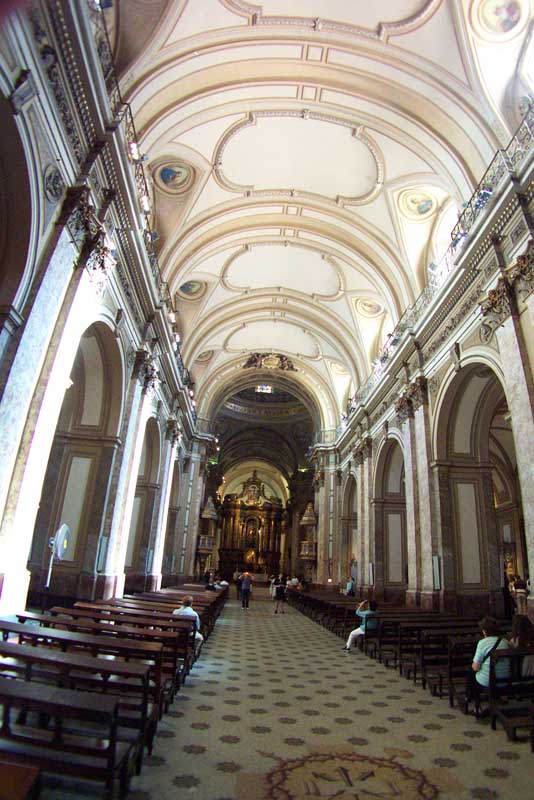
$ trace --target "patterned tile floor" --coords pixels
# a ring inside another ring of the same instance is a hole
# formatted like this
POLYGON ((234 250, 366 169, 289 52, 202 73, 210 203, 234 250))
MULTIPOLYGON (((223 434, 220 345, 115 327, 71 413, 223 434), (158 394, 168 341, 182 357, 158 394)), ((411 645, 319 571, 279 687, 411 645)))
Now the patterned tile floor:
MULTIPOLYGON (((446 700, 440 700, 361 654, 343 654, 341 640, 288 607, 285 615, 274 615, 266 590, 258 590, 248 612, 241 609, 233 594, 193 671, 161 724, 153 756, 147 759, 141 776, 133 779, 130 800, 302 800, 324 798, 371 800, 375 798, 460 800, 465 798, 530 800, 534 795, 534 757, 527 742, 509 743, 503 731, 492 732, 488 725, 450 709, 446 700)), ((102 797, 101 790, 48 778, 42 795, 45 800, 102 797)))

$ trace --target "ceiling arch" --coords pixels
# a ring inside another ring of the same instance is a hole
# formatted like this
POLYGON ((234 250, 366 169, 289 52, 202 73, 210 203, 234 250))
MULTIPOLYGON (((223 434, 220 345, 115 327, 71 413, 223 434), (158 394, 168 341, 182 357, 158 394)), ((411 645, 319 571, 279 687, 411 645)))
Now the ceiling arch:
POLYGON ((370 4, 331 0, 202 0, 155 0, 159 15, 152 13, 135 41, 135 27, 127 23, 125 2, 112 22, 122 73, 121 90, 134 112, 141 149, 148 152, 153 194, 152 227, 159 232, 158 258, 176 303, 184 359, 194 378, 199 411, 206 416, 216 412, 218 400, 240 376, 248 354, 257 350, 280 352, 295 363, 294 385, 313 396, 318 427, 336 427, 350 384, 353 392, 365 380, 388 333, 424 287, 438 229, 441 243, 447 241, 440 222, 445 208, 451 216, 470 195, 506 134, 507 119, 514 118, 502 89, 515 84, 528 36, 528 0, 519 0, 522 22, 503 32, 481 30, 483 0, 461 4, 439 0, 378 0, 370 4))

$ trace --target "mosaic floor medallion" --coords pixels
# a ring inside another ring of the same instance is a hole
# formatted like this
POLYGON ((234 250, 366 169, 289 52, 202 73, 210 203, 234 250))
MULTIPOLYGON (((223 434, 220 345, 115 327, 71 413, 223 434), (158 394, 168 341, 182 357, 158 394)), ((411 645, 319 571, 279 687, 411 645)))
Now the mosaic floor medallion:
POLYGON ((341 800, 370 800, 374 798, 402 798, 402 800, 436 800, 439 796, 439 790, 430 783, 422 772, 407 767, 394 760, 373 757, 352 753, 323 754, 319 753, 282 762, 265 776, 270 789, 266 797, 270 800, 306 800, 311 797, 341 800))

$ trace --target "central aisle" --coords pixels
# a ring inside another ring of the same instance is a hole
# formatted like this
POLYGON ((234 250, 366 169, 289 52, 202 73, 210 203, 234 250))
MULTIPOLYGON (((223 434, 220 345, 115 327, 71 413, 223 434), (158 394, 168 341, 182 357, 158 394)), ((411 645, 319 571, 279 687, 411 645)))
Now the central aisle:
POLYGON ((285 615, 275 615, 266 590, 257 588, 249 611, 241 610, 231 586, 231 596, 197 664, 162 723, 153 756, 147 759, 142 776, 133 780, 131 800, 175 800, 191 797, 200 800, 265 800, 302 800, 313 797, 334 798, 465 798, 531 800, 534 781, 534 758, 527 743, 509 744, 503 731, 492 732, 487 725, 449 709, 447 701, 438 699, 361 654, 343 654, 341 640, 288 607, 285 615))
MULTIPOLYGON (((142 775, 133 779, 129 800, 306 800, 310 798, 422 800, 472 798, 480 800, 531 800, 534 781, 534 758, 527 743, 508 744, 505 734, 449 708, 447 701, 429 697, 429 693, 361 654, 344 654, 340 639, 289 607, 284 615, 275 615, 266 590, 255 588, 250 610, 242 611, 231 586, 231 596, 189 678, 159 726, 153 756, 146 757, 142 775)), ((43 800, 101 797, 80 783, 71 791, 55 790, 53 777, 44 784, 43 800)))

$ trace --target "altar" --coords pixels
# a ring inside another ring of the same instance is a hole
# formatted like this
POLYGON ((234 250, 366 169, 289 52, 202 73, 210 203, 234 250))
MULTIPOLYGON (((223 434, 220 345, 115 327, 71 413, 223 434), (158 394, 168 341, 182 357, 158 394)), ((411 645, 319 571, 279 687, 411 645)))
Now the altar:
POLYGON ((280 499, 274 496, 266 496, 264 485, 258 477, 255 469, 251 477, 244 481, 241 492, 226 495, 223 502, 222 515, 221 545, 219 551, 219 572, 226 578, 237 570, 247 570, 253 574, 256 582, 267 582, 269 574, 278 573, 280 569, 280 553, 281 537, 285 529, 287 514, 280 499))

